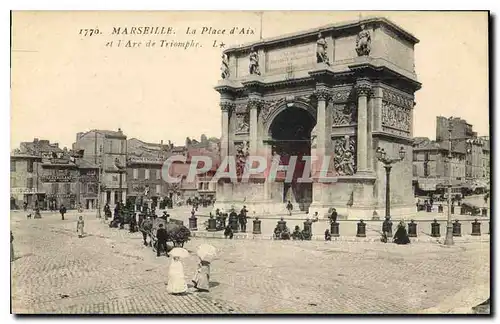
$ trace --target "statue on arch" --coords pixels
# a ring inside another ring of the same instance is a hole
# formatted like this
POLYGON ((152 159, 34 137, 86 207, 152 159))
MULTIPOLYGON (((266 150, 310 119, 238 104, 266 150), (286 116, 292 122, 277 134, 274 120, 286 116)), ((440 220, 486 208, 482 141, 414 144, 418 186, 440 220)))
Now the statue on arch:
POLYGON ((259 65, 259 59, 258 52, 254 49, 256 48, 252 47, 251 50, 249 58, 250 63, 249 64, 249 72, 252 76, 254 74, 259 76, 261 75, 259 65))
POLYGON ((328 46, 326 41, 322 35, 321 33, 318 34, 317 47, 317 63, 324 63, 328 65, 330 65, 328 56, 326 51, 328 46))
POLYGON ((369 29, 368 31, 363 23, 361 26, 361 31, 358 33, 356 41, 356 51, 359 57, 360 56, 368 56, 371 50, 371 35, 369 29))
POLYGON ((226 54, 222 54, 222 58, 221 73, 221 77, 222 79, 226 79, 229 78, 230 74, 228 58, 226 54))

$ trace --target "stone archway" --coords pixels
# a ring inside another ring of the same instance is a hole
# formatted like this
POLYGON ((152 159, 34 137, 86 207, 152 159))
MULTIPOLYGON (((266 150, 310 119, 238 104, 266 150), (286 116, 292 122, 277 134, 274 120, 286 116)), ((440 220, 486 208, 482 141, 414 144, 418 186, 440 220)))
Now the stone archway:
POLYGON ((286 176, 285 172, 279 172, 276 180, 281 183, 283 203, 289 200, 302 211, 307 211, 312 201, 312 183, 301 183, 296 181, 303 176, 305 163, 302 157, 311 155, 311 133, 316 124, 315 116, 311 112, 305 105, 292 105, 281 107, 275 111, 268 123, 268 135, 271 140, 272 146, 272 152, 274 156, 279 156, 280 161, 280 165, 289 165, 292 155, 297 157, 296 167, 293 170, 293 179, 291 183, 285 182, 286 176))

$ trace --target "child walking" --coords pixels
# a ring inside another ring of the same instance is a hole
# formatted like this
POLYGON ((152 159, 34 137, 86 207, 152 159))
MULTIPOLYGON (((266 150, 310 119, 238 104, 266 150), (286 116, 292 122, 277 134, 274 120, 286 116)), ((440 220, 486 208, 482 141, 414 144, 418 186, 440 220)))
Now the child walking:
POLYGON ((78 237, 81 238, 83 237, 84 233, 84 225, 83 216, 79 216, 79 220, 77 222, 77 229, 78 237))

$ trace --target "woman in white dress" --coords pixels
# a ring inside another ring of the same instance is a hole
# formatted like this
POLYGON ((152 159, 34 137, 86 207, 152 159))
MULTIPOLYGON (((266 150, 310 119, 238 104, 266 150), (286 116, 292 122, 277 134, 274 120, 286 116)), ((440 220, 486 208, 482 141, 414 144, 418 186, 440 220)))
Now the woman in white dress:
POLYGON ((187 290, 187 285, 185 281, 183 265, 178 256, 173 256, 173 259, 169 269, 168 276, 167 292, 174 295, 179 294, 184 294, 187 290))

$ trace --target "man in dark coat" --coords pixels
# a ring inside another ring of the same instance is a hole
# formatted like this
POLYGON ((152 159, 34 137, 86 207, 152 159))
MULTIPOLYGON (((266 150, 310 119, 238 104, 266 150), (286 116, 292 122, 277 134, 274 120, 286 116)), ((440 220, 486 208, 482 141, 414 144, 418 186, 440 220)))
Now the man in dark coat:
MULTIPOLYGON (((230 215, 229 213, 228 225, 231 226, 232 226, 232 225, 234 221, 233 219, 237 219, 238 215, 237 214, 234 210, 235 209, 232 209, 230 215)), ((237 228, 236 229, 237 231, 237 228)))
POLYGON ((67 211, 65 206, 63 205, 65 204, 62 204, 59 211, 60 211, 60 215, 61 213, 62 220, 64 220, 64 215, 67 211))
POLYGON ((333 207, 332 212, 330 216, 330 221, 331 223, 335 223, 337 221, 338 215, 338 214, 335 208, 334 209, 333 207))
POLYGON ((163 224, 159 224, 159 227, 156 234, 157 242, 157 257, 159 257, 161 252, 161 251, 165 251, 167 257, 169 257, 167 248, 167 244, 168 234, 165 228, 163 228, 163 224))
POLYGON ((239 219, 240 227, 242 232, 246 232, 247 216, 247 212, 246 206, 243 206, 243 207, 240 212, 239 219))

